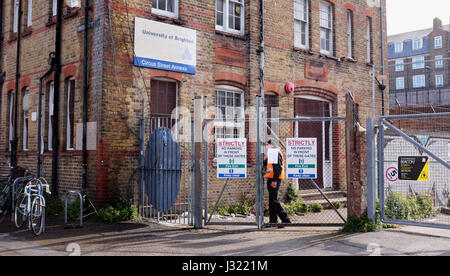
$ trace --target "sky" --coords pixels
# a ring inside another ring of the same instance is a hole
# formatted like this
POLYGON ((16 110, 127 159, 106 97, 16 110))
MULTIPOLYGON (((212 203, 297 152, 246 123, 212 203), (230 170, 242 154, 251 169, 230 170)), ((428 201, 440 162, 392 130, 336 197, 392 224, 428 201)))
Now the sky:
POLYGON ((433 20, 436 16, 442 20, 443 25, 449 24, 450 12, 450 0, 387 0, 387 29, 388 35, 392 35, 400 33, 412 31, 429 28, 433 27, 433 20))

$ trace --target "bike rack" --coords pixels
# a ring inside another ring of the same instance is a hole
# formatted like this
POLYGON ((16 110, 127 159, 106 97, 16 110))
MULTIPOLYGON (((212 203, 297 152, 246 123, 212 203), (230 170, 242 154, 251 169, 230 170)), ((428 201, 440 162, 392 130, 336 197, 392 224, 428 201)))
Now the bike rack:
POLYGON ((79 221, 80 219, 80 225, 75 228, 82 228, 84 227, 83 223, 83 219, 94 214, 97 214, 97 211, 95 207, 89 199, 88 198, 89 203, 89 205, 85 210, 83 206, 84 199, 86 198, 86 195, 84 195, 79 191, 72 190, 67 192, 64 199, 65 203, 65 228, 72 228, 76 227, 74 225, 70 226, 68 224, 68 214, 67 216, 68 210, 68 199, 70 195, 75 195, 79 197, 80 201, 80 216, 79 221), (84 211, 85 211, 90 207, 92 207, 94 211, 86 215, 84 215, 84 211))

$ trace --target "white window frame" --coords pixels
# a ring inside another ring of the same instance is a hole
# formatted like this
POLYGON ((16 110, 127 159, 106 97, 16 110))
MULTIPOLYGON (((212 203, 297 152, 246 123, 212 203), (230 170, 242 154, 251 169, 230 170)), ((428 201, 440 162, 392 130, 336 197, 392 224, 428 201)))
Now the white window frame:
POLYGON ((28 0, 28 4, 27 19, 27 27, 31 27, 32 26, 33 14, 33 0, 28 0))
POLYGON ((30 96, 29 89, 27 88, 25 89, 24 90, 24 94, 22 99, 23 119, 23 134, 22 132, 23 138, 23 150, 26 151, 28 150, 28 143, 29 123, 29 119, 28 119, 30 104, 30 96))
MULTIPOLYGON (((155 14, 172 18, 177 19, 178 19, 179 13, 179 5, 178 0, 173 0, 174 12, 167 11, 166 9, 160 9, 159 7, 153 6, 152 7, 152 13, 155 14)), ((167 6, 167 1, 172 1, 170 0, 165 0, 166 8, 167 6)), ((158 2, 158 0, 157 0, 157 4, 158 2)))
POLYGON ((402 59, 398 59, 400 60, 395 60, 395 71, 398 72, 404 71, 404 60, 402 59))
POLYGON ((444 79, 443 75, 436 75, 435 78, 435 84, 436 88, 442 88, 444 85, 444 79))
POLYGON ((13 15, 13 32, 16 33, 18 32, 19 18, 19 0, 14 0, 13 15))
POLYGON ((69 151, 73 151, 75 147, 70 147, 71 144, 75 145, 75 141, 72 141, 73 138, 71 134, 72 131, 76 131, 71 129, 72 125, 76 127, 74 122, 71 122, 70 114, 70 110, 72 94, 75 93, 75 87, 71 84, 75 84, 75 78, 71 77, 71 78, 67 79, 67 99, 66 104, 67 102, 66 109, 66 113, 67 117, 66 124, 66 150, 69 151))
POLYGON ((347 13, 347 57, 349 58, 353 58, 353 12, 350 10, 348 10, 347 13))
POLYGON ((58 0, 52 0, 52 16, 57 16, 57 12, 58 0))
POLYGON ((437 56, 435 56, 435 68, 443 68, 443 56, 441 55, 437 56))
POLYGON ((215 7, 215 26, 216 30, 225 32, 239 35, 243 35, 244 34, 245 26, 245 0, 223 0, 223 26, 217 25, 217 0, 216 0, 215 7), (236 30, 229 27, 229 8, 230 2, 238 4, 242 5, 241 6, 241 13, 240 22, 241 30, 236 30))
POLYGON ((334 50, 333 43, 334 28, 333 26, 334 22, 333 13, 333 5, 328 2, 321 1, 319 6, 320 28, 320 53, 327 55, 333 55, 334 50), (324 13, 327 18, 325 19, 324 13), (325 38, 322 38, 324 34, 325 38), (328 46, 329 50, 326 49, 328 46), (326 37, 328 35, 330 37, 326 37))
POLYGON ((226 109, 225 113, 227 113, 227 108, 233 108, 233 114, 235 114, 237 110, 235 109, 239 109, 240 115, 238 119, 245 119, 245 104, 244 100, 245 98, 245 94, 242 90, 235 87, 229 86, 215 86, 216 103, 216 111, 215 118, 217 119, 214 124, 215 128, 215 139, 220 138, 234 138, 236 137, 227 137, 226 130, 224 135, 219 135, 219 128, 222 132, 223 129, 230 129, 238 131, 236 139, 237 138, 245 138, 245 124, 243 121, 237 122, 231 118, 227 118, 226 119, 226 114, 222 114, 225 118, 220 117, 221 113, 218 108, 225 107, 226 109), (224 106, 218 103, 218 92, 232 93, 235 98, 236 95, 240 96, 240 107, 235 106, 235 101, 233 97, 233 107, 227 106, 227 102, 224 106))
POLYGON ((414 76, 413 77, 413 88, 422 88, 426 86, 426 82, 425 75, 416 75, 414 76), (420 79, 420 83, 419 81, 420 79), (422 81, 423 79, 423 83, 422 81))
POLYGON ((437 49, 441 49, 442 47, 442 36, 438 36, 434 38, 434 48, 437 49))
POLYGON ((419 56, 417 57, 413 57, 412 60, 412 69, 424 69, 425 67, 425 57, 423 56, 419 56))
POLYGON ((405 84, 404 77, 399 77, 397 78, 396 79, 396 90, 401 90, 405 89, 405 84))
POLYGON ((395 53, 399 53, 403 52, 403 42, 396 42, 394 43, 395 53))
POLYGON ((48 120, 48 146, 47 144, 49 152, 50 151, 54 150, 52 148, 53 139, 52 118, 54 114, 54 82, 51 82, 49 86, 49 89, 48 112, 49 110, 48 115, 49 115, 48 120))
POLYGON ((367 54, 367 63, 371 63, 372 61, 372 23, 372 19, 369 17, 367 17, 366 20, 366 42, 367 50, 366 48, 367 54))
POLYGON ((417 39, 413 40, 413 50, 418 50, 423 48, 423 39, 421 38, 419 39, 417 39))
POLYGON ((294 46, 298 48, 309 49, 309 0, 294 0, 294 46), (302 43, 302 38, 304 34, 305 37, 305 43, 302 43), (304 33, 302 29, 303 25, 305 29, 304 33))

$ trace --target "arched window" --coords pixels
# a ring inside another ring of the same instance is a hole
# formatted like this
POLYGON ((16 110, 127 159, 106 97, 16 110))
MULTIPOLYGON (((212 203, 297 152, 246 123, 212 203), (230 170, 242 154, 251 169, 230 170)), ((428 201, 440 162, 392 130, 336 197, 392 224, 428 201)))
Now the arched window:
POLYGON ((237 88, 230 86, 216 86, 215 92, 216 106, 216 118, 221 120, 223 122, 215 122, 215 138, 240 138, 244 137, 245 125, 243 121, 238 121, 235 119, 244 119, 244 92, 237 88))
POLYGON ((28 144, 29 124, 29 117, 30 101, 30 97, 29 88, 25 87, 22 91, 23 96, 22 101, 22 109, 23 111, 22 116, 23 122, 22 135, 23 141, 22 139, 23 145, 23 149, 24 151, 28 150, 28 144))
POLYGON ((70 77, 66 79, 66 150, 74 150, 75 128, 75 119, 74 115, 75 115, 74 111, 75 107, 75 79, 72 77, 70 77))

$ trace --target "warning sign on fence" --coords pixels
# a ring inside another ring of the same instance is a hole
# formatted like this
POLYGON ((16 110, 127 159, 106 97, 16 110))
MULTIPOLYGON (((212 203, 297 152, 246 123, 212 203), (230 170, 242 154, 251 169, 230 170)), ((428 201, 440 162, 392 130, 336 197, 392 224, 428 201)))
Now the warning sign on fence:
POLYGON ((429 171, 429 158, 421 156, 415 157, 408 156, 410 157, 399 157, 398 163, 399 169, 399 176, 400 180, 423 181, 429 181, 430 172, 429 171))
POLYGON ((247 143, 246 139, 217 139, 217 178, 247 178, 247 143))
POLYGON ((287 178, 310 179, 317 179, 317 138, 288 138, 286 143, 287 147, 287 156, 286 160, 287 166, 287 178))

